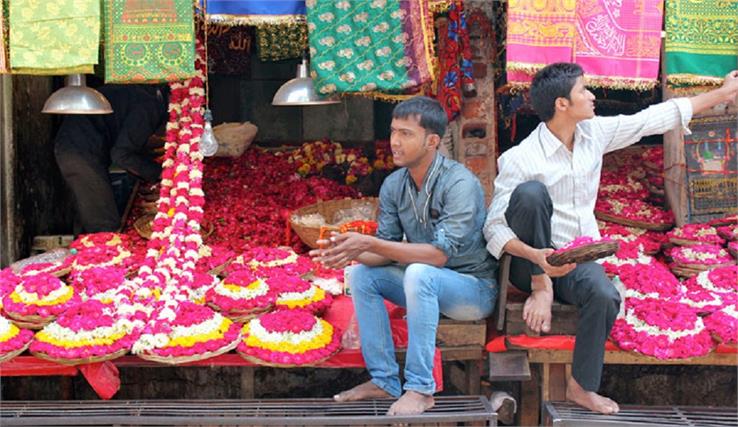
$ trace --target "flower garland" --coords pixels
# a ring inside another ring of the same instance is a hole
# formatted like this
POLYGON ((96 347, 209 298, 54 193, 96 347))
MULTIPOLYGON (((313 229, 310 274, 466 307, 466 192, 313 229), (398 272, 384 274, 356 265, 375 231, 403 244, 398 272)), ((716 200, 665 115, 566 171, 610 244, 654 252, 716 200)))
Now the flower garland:
POLYGON ((106 360, 110 357, 119 357, 129 350, 137 338, 144 325, 142 320, 132 320, 116 313, 114 305, 95 300, 89 300, 68 310, 38 333, 30 347, 31 352, 42 355, 48 358, 57 360, 62 363, 85 363, 106 360))
POLYGON ((704 318, 705 325, 715 338, 721 342, 726 343, 734 343, 738 341, 738 304, 734 303, 726 306, 704 318))
POLYGON ((714 244, 721 245, 724 243, 724 239, 719 236, 716 228, 705 224, 687 224, 683 226, 676 228, 666 234, 672 242, 676 244, 714 244))
POLYGON ((272 308, 276 300, 276 293, 267 282, 259 278, 251 270, 242 270, 233 272, 206 293, 206 301, 212 307, 228 316, 240 316, 252 313, 261 313, 272 308))
POLYGON ((717 245, 693 245, 695 246, 675 247, 670 250, 669 255, 677 265, 712 266, 716 266, 733 263, 733 259, 726 250, 717 245))
POLYGON ((12 353, 18 353, 23 351, 29 344, 33 338, 34 335, 32 331, 25 329, 20 329, 8 319, 0 315, 0 360, 5 361, 12 357, 12 353))
POLYGON ((297 366, 313 364, 328 358, 340 349, 340 334, 330 323, 302 310, 280 310, 253 319, 243 326, 242 333, 244 338, 237 348, 238 352, 247 359, 263 364, 297 366))
POLYGON ((3 297, 3 308, 6 314, 15 320, 32 322, 38 327, 51 321, 58 315, 80 302, 79 298, 73 287, 67 285, 57 278, 47 273, 41 273, 36 275, 24 277, 11 293, 3 297))
POLYGON ((714 349, 714 343, 701 318, 697 316, 692 309, 680 303, 666 300, 649 299, 633 300, 626 308, 626 316, 616 320, 610 335, 620 348, 627 350, 632 350, 661 359, 671 359, 686 358, 705 355, 714 349))

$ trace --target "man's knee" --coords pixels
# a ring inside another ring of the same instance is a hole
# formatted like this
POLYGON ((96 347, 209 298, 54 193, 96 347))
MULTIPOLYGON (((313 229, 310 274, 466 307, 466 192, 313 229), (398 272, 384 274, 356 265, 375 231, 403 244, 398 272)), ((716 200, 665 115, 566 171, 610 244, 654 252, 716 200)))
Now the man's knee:
POLYGON ((432 276, 438 269, 428 264, 418 263, 413 263, 406 266, 403 282, 405 293, 407 298, 427 293, 432 290, 433 285, 432 276))
POLYGON ((588 302, 596 307, 607 310, 608 317, 615 317, 619 311, 621 300, 620 294, 617 289, 608 278, 601 265, 593 262, 589 262, 580 266, 583 270, 581 273, 583 276, 580 284, 586 287, 589 291, 588 302))
POLYGON ((516 210, 536 211, 541 207, 551 204, 550 196, 546 187, 544 184, 538 181, 532 180, 518 185, 511 194, 510 206, 515 206, 516 210))

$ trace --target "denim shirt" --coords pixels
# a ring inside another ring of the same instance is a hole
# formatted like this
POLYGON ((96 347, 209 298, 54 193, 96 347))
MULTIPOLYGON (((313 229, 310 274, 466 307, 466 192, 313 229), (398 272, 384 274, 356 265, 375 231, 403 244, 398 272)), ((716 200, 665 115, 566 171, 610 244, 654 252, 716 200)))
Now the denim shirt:
POLYGON ((404 236, 409 243, 428 243, 441 250, 448 258, 445 267, 461 273, 484 279, 494 279, 497 263, 487 250, 482 230, 486 215, 484 195, 480 182, 469 170, 459 163, 436 153, 419 192, 407 168, 399 169, 386 178, 380 190, 377 237, 385 240, 402 241, 404 236))

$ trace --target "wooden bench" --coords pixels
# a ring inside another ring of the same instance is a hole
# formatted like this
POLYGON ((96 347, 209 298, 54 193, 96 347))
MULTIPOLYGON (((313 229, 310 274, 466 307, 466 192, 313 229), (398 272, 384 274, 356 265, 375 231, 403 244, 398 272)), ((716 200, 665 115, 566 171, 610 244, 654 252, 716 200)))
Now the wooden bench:
POLYGON ((437 396, 435 407, 421 415, 409 416, 385 416, 393 400, 387 399, 357 402, 337 403, 329 399, 214 400, 132 400, 110 401, 4 401, 0 413, 0 425, 7 426, 79 425, 92 426, 150 425, 163 426, 224 426, 301 425, 305 426, 352 425, 370 426, 403 424, 409 426, 450 425, 497 426, 497 416, 484 396, 437 396))
POLYGON ((549 426, 565 427, 606 426, 611 427, 620 426, 624 427, 649 426, 734 426, 738 425, 738 408, 681 406, 645 406, 625 405, 621 406, 620 413, 613 415, 606 415, 594 413, 572 403, 566 402, 546 402, 544 406, 544 425, 549 426))

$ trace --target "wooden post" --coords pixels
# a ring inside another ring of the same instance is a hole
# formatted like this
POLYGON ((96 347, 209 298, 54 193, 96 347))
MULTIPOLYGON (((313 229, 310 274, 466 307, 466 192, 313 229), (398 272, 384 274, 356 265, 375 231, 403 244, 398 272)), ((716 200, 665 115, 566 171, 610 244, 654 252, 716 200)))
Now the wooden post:
POLYGON ((541 377, 541 364, 536 364, 531 367, 531 380, 521 382, 521 395, 519 408, 520 418, 520 425, 529 426, 539 425, 539 417, 541 405, 540 395, 541 391, 540 383, 541 377))
POLYGON ((12 77, 8 75, 1 75, 0 80, 0 233, 3 237, 0 241, 0 267, 5 267, 18 258, 17 237, 15 231, 15 207, 16 203, 14 182, 15 160, 15 150, 13 134, 12 77))
POLYGON ((254 374, 255 368, 249 367, 243 367, 241 370, 241 399, 253 399, 255 395, 255 389, 254 374))

